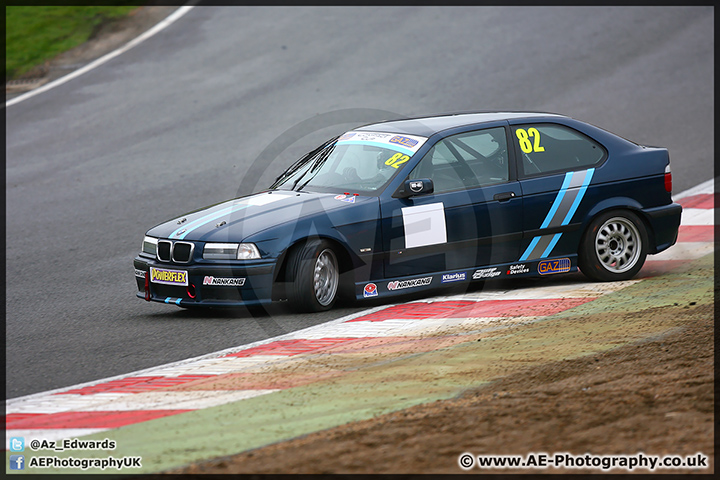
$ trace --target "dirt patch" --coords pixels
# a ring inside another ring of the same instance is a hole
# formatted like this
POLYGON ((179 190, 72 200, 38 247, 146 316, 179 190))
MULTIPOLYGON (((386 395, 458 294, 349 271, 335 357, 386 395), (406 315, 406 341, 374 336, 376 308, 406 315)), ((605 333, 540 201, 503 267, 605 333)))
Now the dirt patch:
POLYGON ((6 83, 6 101, 18 95, 31 90, 70 73, 80 68, 122 46, 151 28, 171 14, 178 6, 144 6, 132 11, 128 16, 116 20, 104 22, 94 30, 89 40, 81 45, 61 54, 24 74, 18 79, 6 83))
MULTIPOLYGON (((713 305, 668 305, 645 313, 658 322, 672 322, 679 326, 658 337, 598 354, 532 367, 479 388, 467 391, 458 398, 421 405, 368 420, 349 424, 240 454, 197 463, 171 472, 188 474, 235 473, 463 473, 458 464, 458 456, 466 451, 475 455, 547 453, 604 454, 691 455, 701 452, 709 457, 709 469, 663 470, 667 473, 710 473, 714 471, 714 365, 714 338, 713 305)), ((557 469, 539 470, 482 470, 475 468, 469 473, 600 473, 600 470, 557 469)), ((641 468, 633 473, 649 473, 641 468)))

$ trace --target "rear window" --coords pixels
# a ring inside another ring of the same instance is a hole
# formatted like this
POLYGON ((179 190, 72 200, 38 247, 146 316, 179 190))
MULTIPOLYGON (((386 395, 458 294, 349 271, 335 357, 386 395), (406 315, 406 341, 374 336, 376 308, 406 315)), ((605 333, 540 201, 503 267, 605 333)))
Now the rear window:
POLYGON ((598 165, 606 159, 606 151, 601 145, 580 132, 565 126, 550 124, 528 124, 513 127, 513 138, 517 145, 520 156, 520 175, 527 177, 590 168, 598 165))

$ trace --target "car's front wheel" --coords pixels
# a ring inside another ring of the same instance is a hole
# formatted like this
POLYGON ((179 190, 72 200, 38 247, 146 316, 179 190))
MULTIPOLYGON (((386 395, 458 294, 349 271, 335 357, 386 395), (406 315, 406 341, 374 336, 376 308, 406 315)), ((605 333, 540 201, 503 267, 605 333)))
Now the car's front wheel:
POLYGON ((288 300, 293 308, 309 312, 315 312, 329 310, 334 304, 337 298, 340 274, 337 256, 331 244, 324 240, 311 240, 290 252, 287 264, 286 277, 288 283, 287 290, 288 300))
POLYGON ((581 271, 590 278, 597 281, 607 281, 626 280, 635 276, 643 266, 647 255, 648 245, 648 238, 643 221, 634 213, 627 211, 615 211, 601 214, 592 221, 581 242, 578 259, 578 263, 581 271))

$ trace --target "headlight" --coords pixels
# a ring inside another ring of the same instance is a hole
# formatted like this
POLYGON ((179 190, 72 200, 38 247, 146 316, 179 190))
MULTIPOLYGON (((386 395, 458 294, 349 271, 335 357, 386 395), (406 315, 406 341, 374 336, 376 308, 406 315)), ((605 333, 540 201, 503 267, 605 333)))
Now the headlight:
POLYGON ((257 259, 261 258, 258 249, 254 244, 248 243, 236 244, 238 243, 206 243, 203 252, 203 259, 220 260, 238 260, 257 259))
POLYGON ((237 253, 237 259, 243 260, 250 259, 260 259, 260 254, 257 248, 254 244, 250 243, 243 243, 239 245, 237 253))
POLYGON ((141 251, 145 253, 149 254, 156 257, 157 251, 157 245, 158 239, 156 238, 145 236, 143 241, 141 251))

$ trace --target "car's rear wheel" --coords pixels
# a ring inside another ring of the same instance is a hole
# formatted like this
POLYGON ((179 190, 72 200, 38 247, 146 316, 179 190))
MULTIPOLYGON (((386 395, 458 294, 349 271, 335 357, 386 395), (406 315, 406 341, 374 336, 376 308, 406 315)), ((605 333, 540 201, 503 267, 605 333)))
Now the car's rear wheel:
POLYGON ((288 300, 293 308, 309 312, 313 312, 329 310, 334 304, 337 298, 340 276, 337 256, 331 244, 324 240, 310 240, 303 245, 296 247, 289 255, 286 273, 288 300))
POLYGON ((642 267, 647 256, 648 244, 648 237, 643 221, 635 214, 628 211, 614 211, 602 214, 594 219, 582 239, 578 259, 580 270, 591 279, 598 281, 609 281, 626 280, 635 276, 642 267))

